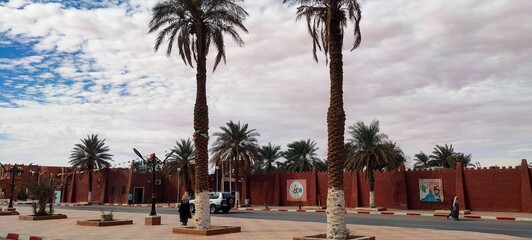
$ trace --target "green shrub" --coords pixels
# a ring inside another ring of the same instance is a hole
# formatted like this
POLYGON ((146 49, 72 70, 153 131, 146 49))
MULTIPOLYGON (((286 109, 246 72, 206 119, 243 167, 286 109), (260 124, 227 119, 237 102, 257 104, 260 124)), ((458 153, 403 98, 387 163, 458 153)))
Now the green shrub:
POLYGON ((46 181, 42 181, 39 183, 33 182, 29 184, 29 188, 31 193, 31 197, 34 201, 32 204, 33 212, 35 216, 40 216, 53 214, 53 208, 51 205, 49 211, 46 209, 48 201, 49 203, 55 191, 55 185, 46 181))

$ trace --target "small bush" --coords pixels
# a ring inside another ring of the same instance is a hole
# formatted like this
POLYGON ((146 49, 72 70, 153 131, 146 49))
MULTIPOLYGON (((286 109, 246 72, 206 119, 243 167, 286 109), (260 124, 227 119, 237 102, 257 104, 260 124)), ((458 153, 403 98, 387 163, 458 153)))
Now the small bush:
POLYGON ((34 215, 37 216, 49 215, 53 214, 53 206, 51 203, 47 212, 47 203, 51 200, 55 190, 55 186, 47 181, 42 181, 39 183, 34 182, 29 184, 29 188, 31 193, 31 197, 34 201, 32 205, 34 215))

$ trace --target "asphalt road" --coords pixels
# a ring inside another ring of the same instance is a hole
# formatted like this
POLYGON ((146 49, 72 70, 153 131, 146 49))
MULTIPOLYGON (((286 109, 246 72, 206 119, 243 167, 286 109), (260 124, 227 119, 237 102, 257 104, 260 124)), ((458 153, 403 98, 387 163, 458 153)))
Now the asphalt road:
MULTIPOLYGON (((418 228, 445 230, 468 231, 499 234, 528 238, 532 239, 532 222, 483 220, 463 219, 460 221, 448 220, 442 217, 405 216, 383 215, 348 214, 345 220, 347 224, 353 224, 379 226, 418 228)), ((326 222, 326 215, 322 213, 277 212, 255 211, 231 211, 227 214, 219 213, 214 215, 218 217, 280 220, 300 222, 326 222)), ((145 213, 148 215, 150 211, 149 207, 106 206, 101 205, 92 205, 94 206, 64 207, 55 207, 59 208, 98 211, 102 210, 107 211, 122 212, 145 213)), ((177 214, 176 208, 157 208, 157 214, 177 214)))

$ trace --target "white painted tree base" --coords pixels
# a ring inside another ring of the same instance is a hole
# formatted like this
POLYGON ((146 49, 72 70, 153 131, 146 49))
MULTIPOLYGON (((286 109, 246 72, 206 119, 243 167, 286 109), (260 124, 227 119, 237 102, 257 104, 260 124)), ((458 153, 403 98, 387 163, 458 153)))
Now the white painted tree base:
POLYGON ((375 203, 375 193, 374 191, 370 191, 370 196, 369 200, 370 204, 370 208, 375 208, 376 204, 375 203))
POLYGON ((92 192, 88 192, 88 204, 92 204, 92 192))
POLYGON ((204 191, 196 194, 195 207, 195 228, 198 229, 209 229, 211 225, 211 221, 209 207, 209 196, 208 191, 204 191))
POLYGON ((349 233, 346 227, 345 221, 345 217, 346 213, 345 205, 344 190, 337 190, 329 188, 328 192, 327 203, 327 239, 347 239, 349 233))

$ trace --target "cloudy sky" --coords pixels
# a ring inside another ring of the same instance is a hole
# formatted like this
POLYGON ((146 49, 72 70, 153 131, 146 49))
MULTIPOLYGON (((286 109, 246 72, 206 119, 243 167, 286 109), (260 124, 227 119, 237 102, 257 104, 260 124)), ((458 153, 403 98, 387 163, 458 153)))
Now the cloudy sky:
MULTIPOLYGON (((48 165, 67 165, 72 147, 89 134, 98 134, 110 147, 116 165, 135 158, 133 146, 146 154, 150 152, 162 154, 181 138, 190 138, 193 132, 192 121, 195 96, 195 70, 184 65, 177 53, 168 58, 163 52, 154 53, 154 35, 147 35, 147 27, 155 0, 108 1, 13 0, 0 2, 0 162, 48 165)), ((420 151, 430 153, 435 145, 452 144, 456 151, 469 154, 483 166, 516 166, 522 158, 532 159, 532 0, 467 0, 455 1, 433 0, 362 0, 362 45, 350 53, 352 25, 348 26, 344 49, 344 100, 348 126, 360 121, 379 120, 382 132, 398 143, 410 160, 420 151)), ((215 73, 208 72, 208 98, 211 135, 229 120, 247 123, 261 134, 260 144, 271 142, 286 148, 286 144, 296 140, 311 138, 318 143, 320 157, 326 158, 326 113, 328 105, 328 69, 322 56, 317 64, 312 57, 312 47, 305 23, 295 21, 295 7, 282 4, 280 0, 249 0, 240 4, 250 13, 245 23, 250 33, 241 35, 246 43, 241 49, 227 38, 227 65, 220 65, 215 73)), ((207 63, 212 70, 212 54, 207 63)))

